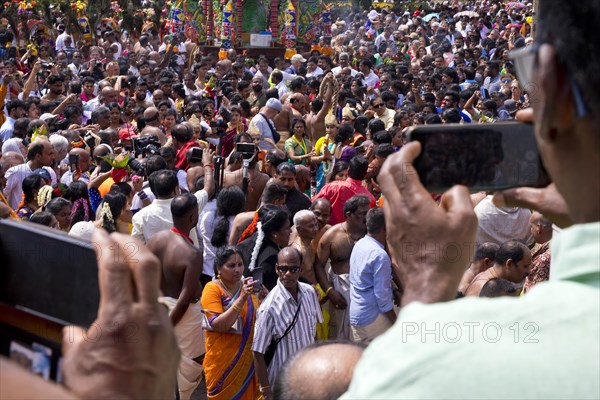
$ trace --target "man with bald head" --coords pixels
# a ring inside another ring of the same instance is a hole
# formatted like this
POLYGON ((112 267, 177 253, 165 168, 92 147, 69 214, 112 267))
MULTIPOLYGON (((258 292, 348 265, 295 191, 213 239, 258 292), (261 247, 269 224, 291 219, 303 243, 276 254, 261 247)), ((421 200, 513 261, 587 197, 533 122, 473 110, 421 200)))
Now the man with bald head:
POLYGON ((329 341, 316 343, 304 349, 288 360, 282 368, 273 386, 273 398, 280 400, 301 400, 305 399, 320 400, 334 400, 339 398, 348 388, 356 365, 362 356, 365 347, 350 342, 336 341, 329 341))
POLYGON ((159 127, 160 125, 159 110, 155 107, 149 107, 144 111, 143 116, 147 126, 155 127, 159 127))
POLYGON ((80 180, 88 184, 90 180, 89 170, 91 165, 91 157, 89 152, 82 148, 74 148, 69 152, 69 156, 77 156, 78 160, 77 167, 76 171, 71 169, 64 174, 61 178, 61 183, 67 186, 72 182, 76 180, 80 180))
POLYGON ((314 343, 316 335, 316 325, 323 321, 320 307, 315 290, 309 284, 298 282, 302 272, 302 254, 295 247, 286 247, 279 251, 275 268, 279 278, 276 285, 262 302, 257 312, 254 337, 252 347, 255 369, 260 381, 260 391, 266 399, 272 398, 271 386, 284 363, 291 357, 304 348, 314 343), (268 364, 264 354, 273 341, 276 345, 272 360, 268 364))
POLYGON ((312 211, 308 210, 301 210, 294 215, 293 220, 296 233, 296 238, 289 244, 301 252, 303 256, 303 266, 302 279, 314 286, 317 282, 314 270, 314 264, 316 255, 316 251, 313 247, 312 242, 316 236, 318 229, 318 223, 316 217, 312 211))

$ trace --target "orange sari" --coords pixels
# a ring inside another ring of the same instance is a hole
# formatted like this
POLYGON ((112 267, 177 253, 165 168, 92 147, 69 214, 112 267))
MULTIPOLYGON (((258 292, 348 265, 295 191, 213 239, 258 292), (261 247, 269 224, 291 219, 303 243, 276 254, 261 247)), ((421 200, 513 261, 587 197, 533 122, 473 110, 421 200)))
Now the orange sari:
MULTIPOLYGON (((258 305, 257 297, 253 295, 248 298, 240 314, 242 318, 242 334, 222 333, 206 330, 206 355, 203 363, 206 380, 208 399, 254 399, 258 397, 258 380, 254 372, 253 356, 251 348, 253 339, 255 318, 258 305)), ((240 290, 231 298, 218 281, 212 281, 205 286, 201 300, 203 309, 216 312, 208 314, 209 323, 216 318, 219 314, 228 310, 239 296, 240 290)))

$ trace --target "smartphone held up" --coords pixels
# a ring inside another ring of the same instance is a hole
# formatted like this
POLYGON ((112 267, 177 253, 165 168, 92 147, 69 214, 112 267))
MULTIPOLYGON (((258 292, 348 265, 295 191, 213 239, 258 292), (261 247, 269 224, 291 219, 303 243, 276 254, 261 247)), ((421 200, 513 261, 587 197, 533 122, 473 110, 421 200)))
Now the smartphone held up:
POLYGON ((513 187, 545 187, 550 183, 550 179, 542 163, 537 146, 532 125, 514 122, 489 124, 459 124, 425 125, 408 128, 405 135, 409 141, 419 141, 422 147, 421 154, 414 162, 420 181, 430 193, 442 193, 454 185, 459 184, 467 186, 471 192, 501 190, 513 187))

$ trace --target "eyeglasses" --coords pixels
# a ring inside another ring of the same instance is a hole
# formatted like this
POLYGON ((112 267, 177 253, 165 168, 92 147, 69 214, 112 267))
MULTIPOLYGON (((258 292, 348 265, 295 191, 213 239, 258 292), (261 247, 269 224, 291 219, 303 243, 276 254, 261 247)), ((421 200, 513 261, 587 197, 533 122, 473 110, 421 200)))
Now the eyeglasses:
MULTIPOLYGON (((530 86, 532 82, 532 73, 538 58, 537 58, 540 45, 539 43, 534 43, 530 46, 509 52, 509 58, 514 62, 517 78, 523 90, 527 90, 530 86)), ((571 77, 569 77, 569 82, 574 99, 576 114, 578 118, 584 118, 587 114, 587 107, 578 83, 571 77)))
POLYGON ((373 105, 373 108, 379 108, 384 106, 384 104, 382 103, 378 103, 380 104, 373 105))
POLYGON ((295 266, 281 266, 277 265, 277 271, 282 274, 284 274, 288 272, 293 273, 297 273, 300 271, 301 267, 297 265, 295 266))

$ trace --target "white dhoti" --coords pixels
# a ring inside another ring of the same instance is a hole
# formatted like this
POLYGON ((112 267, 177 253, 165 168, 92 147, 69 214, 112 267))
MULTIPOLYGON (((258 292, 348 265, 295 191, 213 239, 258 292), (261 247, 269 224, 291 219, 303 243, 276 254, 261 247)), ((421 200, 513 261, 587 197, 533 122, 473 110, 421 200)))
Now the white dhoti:
MULTIPOLYGON (((188 400, 201 381, 203 369, 202 365, 195 361, 195 359, 205 354, 205 340, 204 333, 201 326, 202 319, 201 306, 200 302, 189 304, 188 309, 174 328, 174 332, 181 352, 181 358, 177 376, 177 380, 180 398, 182 400, 188 400)), ((170 297, 161 297, 160 301, 169 308, 169 313, 171 313, 178 300, 170 297)))
POLYGON ((330 270, 329 275, 329 279, 332 284, 335 291, 339 292, 345 299, 348 306, 344 309, 339 309, 332 307, 333 313, 333 318, 335 322, 334 338, 330 333, 330 339, 347 340, 351 340, 351 333, 349 319, 350 289, 349 274, 337 274, 330 270))

